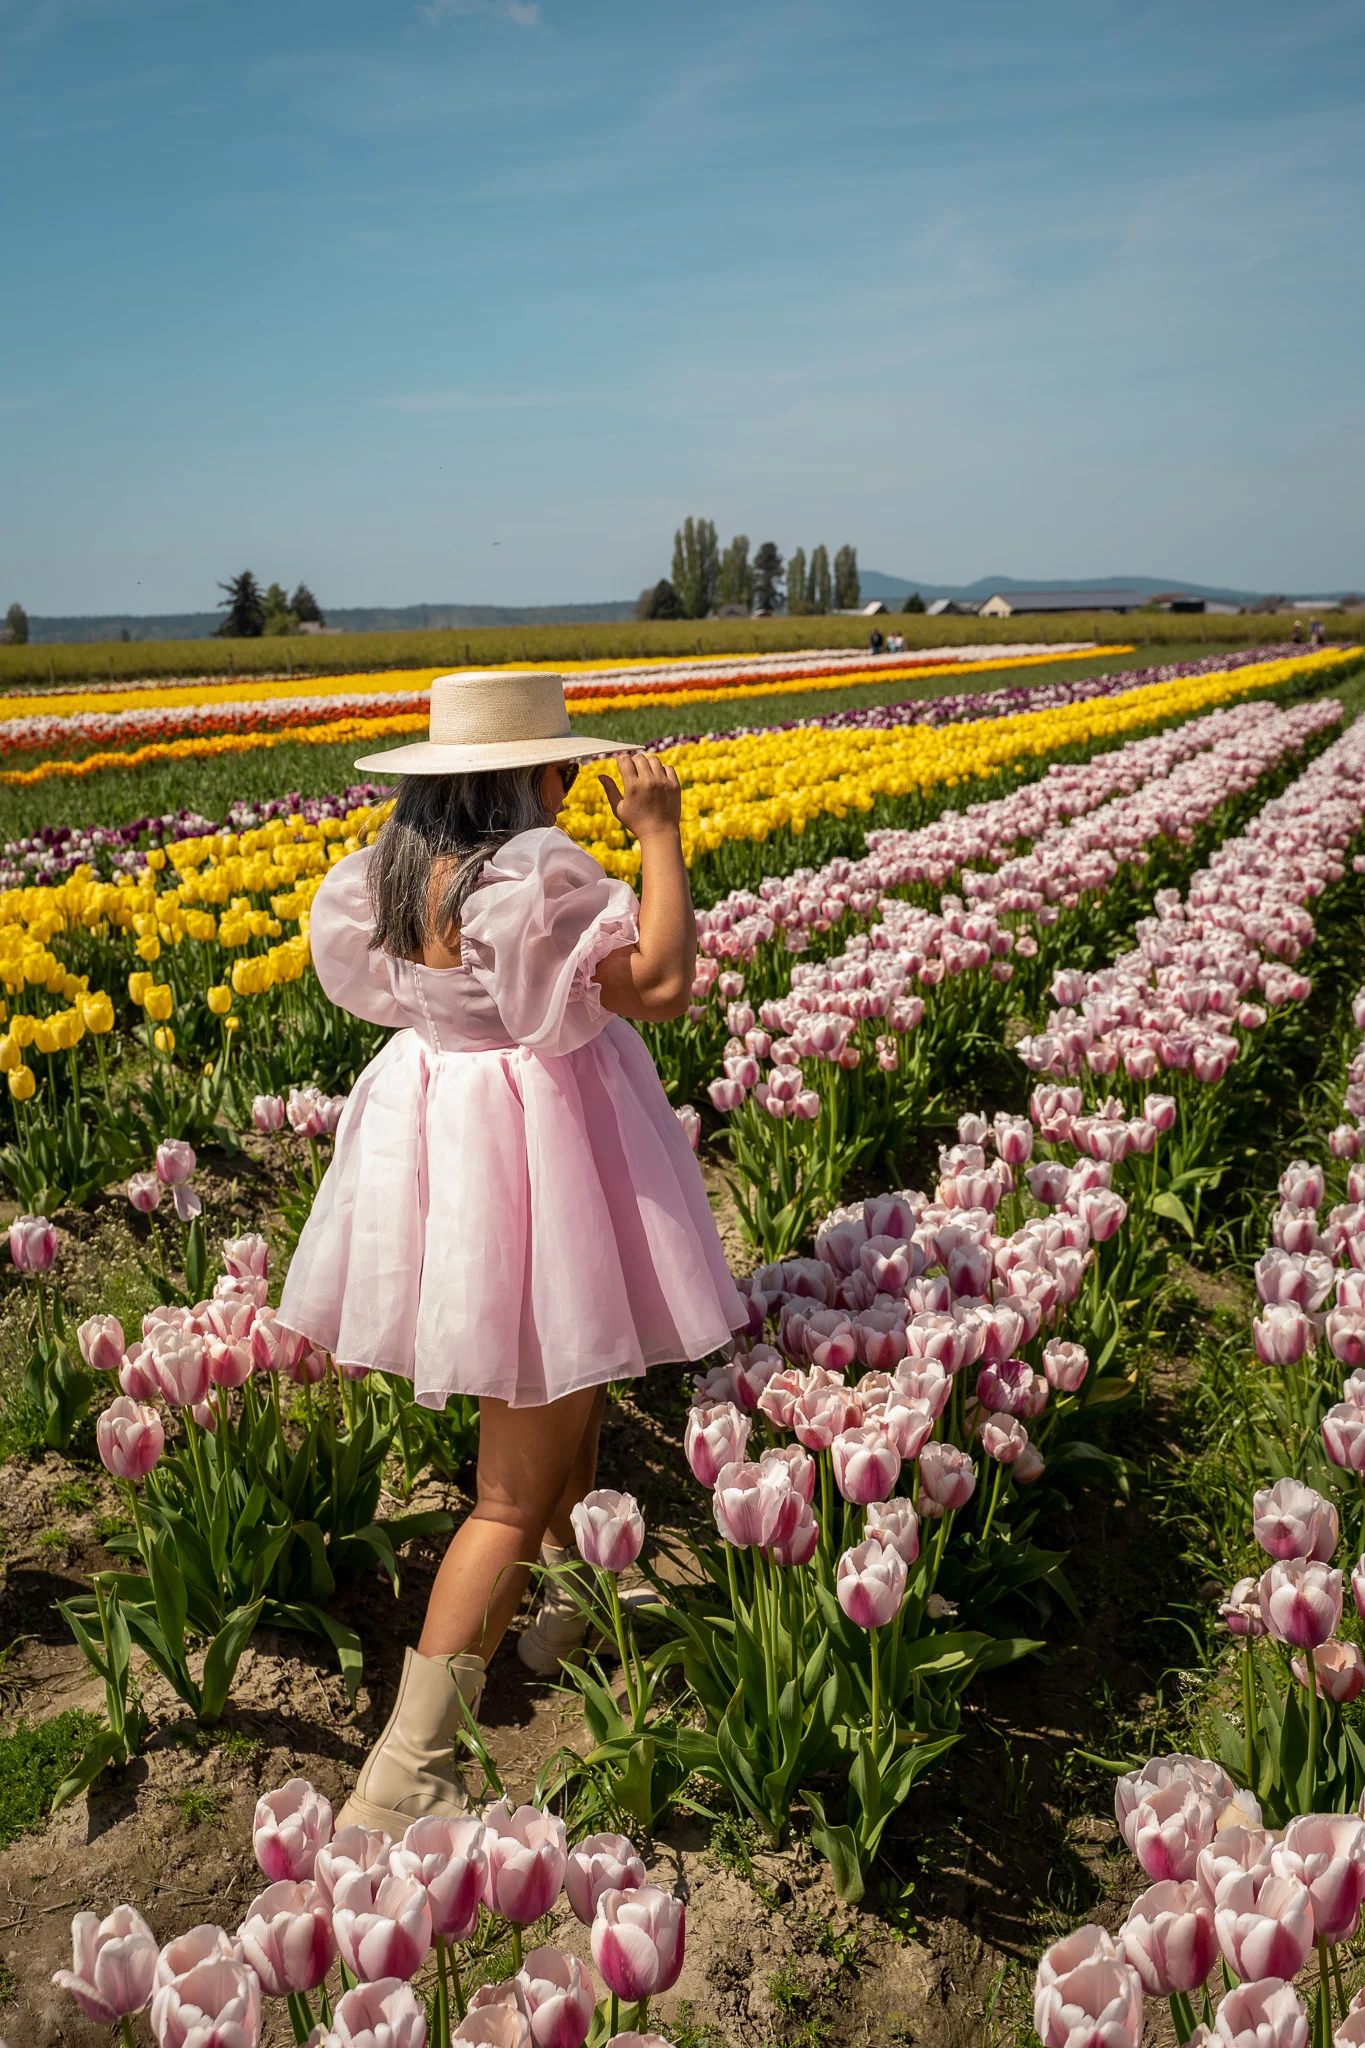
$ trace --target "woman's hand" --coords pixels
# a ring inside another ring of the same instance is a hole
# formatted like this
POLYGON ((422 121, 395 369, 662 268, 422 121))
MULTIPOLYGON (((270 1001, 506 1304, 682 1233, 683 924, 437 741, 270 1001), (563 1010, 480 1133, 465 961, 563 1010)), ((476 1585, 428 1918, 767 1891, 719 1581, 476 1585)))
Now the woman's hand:
POLYGON ((677 773, 656 754, 647 752, 633 753, 621 752, 615 761, 622 781, 620 789, 605 773, 599 776, 611 808, 618 821, 640 841, 663 832, 675 836, 680 833, 681 791, 677 773))

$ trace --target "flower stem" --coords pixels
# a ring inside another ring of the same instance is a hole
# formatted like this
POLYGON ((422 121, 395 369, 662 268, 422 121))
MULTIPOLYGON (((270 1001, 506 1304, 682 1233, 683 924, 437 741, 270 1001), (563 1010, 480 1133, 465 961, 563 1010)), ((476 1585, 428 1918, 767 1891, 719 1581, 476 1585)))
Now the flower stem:
POLYGON ((435 1940, 438 1974, 435 2021, 436 2048, 446 2048, 450 2032, 449 2009, 449 1986, 446 1959, 446 1944, 443 1936, 437 1933, 435 1940))
POLYGON ((876 1626, 870 1630, 871 1680, 871 1737, 874 1762, 880 1762, 881 1716, 881 1698, 879 1630, 876 1626))
POLYGON ((617 1574, 613 1571, 604 1571, 603 1576, 607 1579, 615 1638, 630 1710, 632 1726, 638 1732, 638 1705, 632 1661, 628 1649, 623 1611, 621 1606, 617 1574))
POLYGON ((521 1926, 514 1922, 511 1927, 513 1970, 513 1974, 519 1973, 523 1965, 523 1955, 522 1932, 521 1926))
POLYGON ((1310 1647, 1305 1656, 1308 1678, 1309 1706, 1308 1752, 1306 1767, 1307 1787, 1304 1811, 1311 1813, 1315 1810, 1318 1767, 1319 1723, 1320 1719, 1315 1658, 1314 1652, 1310 1647))

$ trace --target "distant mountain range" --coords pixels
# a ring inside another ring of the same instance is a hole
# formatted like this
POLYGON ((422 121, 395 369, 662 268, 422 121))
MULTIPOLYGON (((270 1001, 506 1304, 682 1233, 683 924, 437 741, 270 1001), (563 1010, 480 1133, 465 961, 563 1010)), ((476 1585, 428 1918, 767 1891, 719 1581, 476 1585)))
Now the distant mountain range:
MULTIPOLYGON (((440 603, 402 607, 326 607, 327 622, 349 633, 496 626, 614 622, 634 617, 634 600, 593 604, 513 607, 440 603)), ((889 603, 917 590, 926 601, 948 598, 981 602, 998 590, 1063 590, 1137 589, 1147 593, 1179 592, 1236 604, 1249 604, 1262 593, 1167 579, 1129 575, 1084 579, 1023 579, 1006 576, 982 577, 967 585, 946 585, 865 570, 860 575, 862 601, 881 599, 889 603)), ((30 639, 36 643, 85 643, 116 640, 193 640, 213 635, 222 614, 210 611, 167 615, 106 614, 65 617, 30 615, 30 639)), ((1326 604, 1327 594, 1318 592, 1312 601, 1326 604)))

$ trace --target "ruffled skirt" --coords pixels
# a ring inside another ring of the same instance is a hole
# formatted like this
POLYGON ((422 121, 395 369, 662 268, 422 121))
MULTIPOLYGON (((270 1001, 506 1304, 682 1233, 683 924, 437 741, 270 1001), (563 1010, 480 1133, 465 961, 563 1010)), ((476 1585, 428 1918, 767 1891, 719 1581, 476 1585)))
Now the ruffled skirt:
POLYGON ((336 1148, 286 1277, 278 1320, 347 1364, 369 1366, 410 1379, 418 1402, 439 1409, 452 1393, 497 1397, 515 1407, 543 1405, 586 1386, 639 1375, 656 1363, 699 1359, 724 1344, 747 1316, 728 1269, 695 1160, 641 1038, 627 1023, 613 1018, 599 1035, 571 1054, 549 1058, 520 1049, 436 1054, 413 1030, 399 1032, 360 1076, 338 1128, 336 1148))

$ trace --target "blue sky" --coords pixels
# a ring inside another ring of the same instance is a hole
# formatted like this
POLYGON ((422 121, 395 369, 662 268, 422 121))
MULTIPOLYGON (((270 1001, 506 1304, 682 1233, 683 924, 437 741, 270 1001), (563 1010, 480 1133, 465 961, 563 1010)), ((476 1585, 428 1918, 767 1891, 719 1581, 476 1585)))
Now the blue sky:
POLYGON ((673 528, 688 510, 782 547, 854 541, 864 566, 934 580, 1139 572, 1265 588, 1363 586, 1365 0, 952 0, 687 0, 0 0, 5 316, 0 326, 0 596, 40 613, 207 608, 235 568, 310 583, 325 603, 548 603, 625 597, 666 570, 673 528))

